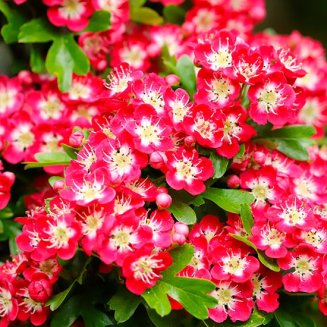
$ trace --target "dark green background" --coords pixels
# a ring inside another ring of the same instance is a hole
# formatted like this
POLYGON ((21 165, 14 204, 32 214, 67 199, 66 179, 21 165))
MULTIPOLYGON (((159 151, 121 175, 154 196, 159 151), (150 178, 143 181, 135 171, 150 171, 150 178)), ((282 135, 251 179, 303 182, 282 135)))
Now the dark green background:
POLYGON ((312 37, 321 41, 326 49, 327 47, 327 0, 266 0, 266 4, 267 16, 264 22, 259 25, 256 29, 272 28, 279 34, 288 34, 294 30, 300 31, 303 35, 312 37))

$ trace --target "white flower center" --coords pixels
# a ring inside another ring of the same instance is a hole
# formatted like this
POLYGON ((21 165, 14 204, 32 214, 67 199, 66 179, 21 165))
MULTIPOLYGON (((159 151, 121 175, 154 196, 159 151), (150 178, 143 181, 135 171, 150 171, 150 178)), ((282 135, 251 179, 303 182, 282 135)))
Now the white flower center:
POLYGON ((5 316, 11 311, 12 307, 12 300, 11 302, 12 297, 9 291, 5 289, 0 287, 0 317, 4 317, 5 316))
POLYGON ((67 19, 79 19, 81 15, 82 15, 84 11, 84 7, 82 3, 78 0, 64 0, 61 7, 59 8, 59 12, 61 15, 62 16, 67 19))
POLYGON ((143 256, 136 261, 132 263, 131 268, 134 273, 134 278, 140 280, 141 280, 145 283, 150 283, 152 279, 161 277, 157 273, 152 270, 160 268, 162 267, 162 261, 157 259, 155 259, 151 256, 143 256))

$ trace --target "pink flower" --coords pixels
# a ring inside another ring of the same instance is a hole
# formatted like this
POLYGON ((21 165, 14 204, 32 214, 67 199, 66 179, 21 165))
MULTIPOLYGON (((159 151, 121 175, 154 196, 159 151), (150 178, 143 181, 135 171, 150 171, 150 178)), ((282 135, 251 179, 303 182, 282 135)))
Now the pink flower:
POLYGON ((167 166, 168 170, 166 174, 167 183, 174 189, 179 190, 184 189, 192 195, 196 195, 201 193, 205 191, 205 186, 203 182, 213 176, 214 171, 212 163, 208 158, 203 157, 199 157, 198 152, 194 149, 190 150, 180 147, 175 152, 171 152, 167 153, 167 166))
POLYGON ((287 83, 283 73, 274 73, 266 77, 265 81, 254 85, 249 88, 248 96, 251 102, 249 112, 250 117, 259 124, 264 124, 268 121, 277 125, 283 125, 291 120, 296 113, 292 107, 296 99, 296 95, 292 87, 287 83))
POLYGON ((254 304, 252 300, 249 295, 251 294, 252 290, 251 284, 247 283, 243 284, 238 284, 228 281, 220 281, 216 283, 216 289, 211 294, 218 302, 217 306, 209 309, 209 318, 216 322, 220 323, 224 321, 229 317, 233 322, 238 321, 244 321, 248 320, 252 312, 254 304))
POLYGON ((69 29, 74 32, 78 32, 86 28, 89 22, 89 19, 92 14, 94 9, 88 0, 43 0, 46 5, 50 7, 47 11, 48 18, 53 25, 60 27, 65 26, 69 29))
POLYGON ((156 283, 161 277, 160 272, 166 270, 172 263, 172 259, 168 252, 152 253, 152 246, 148 246, 141 249, 126 257, 123 263, 122 272, 123 270, 123 275, 126 279, 126 287, 133 293, 139 295, 143 293, 147 289, 153 287, 156 283))
POLYGON ((316 291, 322 287, 323 283, 322 274, 321 275, 322 258, 318 255, 312 249, 305 246, 298 246, 293 252, 289 252, 286 257, 277 259, 278 264, 283 270, 288 271, 292 268, 291 272, 287 272, 282 279, 285 290, 291 292, 302 292, 311 293, 316 291))
POLYGON ((10 190, 15 180, 15 176, 14 173, 10 172, 1 172, 0 170, 0 210, 6 207, 10 199, 11 195, 10 190))

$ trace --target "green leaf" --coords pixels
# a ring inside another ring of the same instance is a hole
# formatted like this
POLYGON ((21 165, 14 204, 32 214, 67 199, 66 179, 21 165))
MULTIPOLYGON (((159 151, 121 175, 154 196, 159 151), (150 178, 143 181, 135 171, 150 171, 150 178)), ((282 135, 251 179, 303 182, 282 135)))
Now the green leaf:
POLYGON ((251 204, 254 200, 253 195, 248 192, 242 191, 240 190, 228 189, 208 188, 201 196, 206 199, 210 200, 223 209, 229 212, 236 213, 240 213, 242 204, 251 204))
POLYGON ((244 229, 250 236, 251 232, 251 228, 253 227, 254 223, 251 208, 248 204, 242 204, 240 214, 244 229))
POLYGON ((87 327, 104 327, 109 325, 113 325, 112 321, 109 318, 104 312, 100 310, 93 306, 87 305, 89 304, 84 304, 81 309, 81 315, 84 321, 84 326, 87 327))
POLYGON ((310 137, 315 134, 315 130, 313 127, 304 125, 297 125, 293 126, 287 126, 279 129, 271 130, 271 126, 267 127, 263 127, 257 128, 258 136, 255 140, 256 142, 261 143, 267 141, 272 142, 278 150, 286 155, 291 158, 302 161, 307 161, 309 157, 307 150, 307 148, 311 143, 310 137))
POLYGON ((307 149, 307 144, 297 140, 274 140, 277 144, 277 149, 284 154, 289 157, 300 161, 306 161, 309 159, 309 155, 307 149))
POLYGON ((188 56, 183 54, 177 62, 176 67, 176 73, 180 78, 181 82, 190 95, 193 95, 196 91, 196 81, 195 68, 192 59, 188 56))
POLYGON ((8 23, 4 25, 1 29, 1 34, 3 37, 4 41, 8 44, 12 43, 17 42, 18 38, 19 29, 22 24, 26 21, 26 19, 22 13, 9 7, 3 0, 0 0, 0 12, 2 12, 6 18, 8 23))
POLYGON ((278 139, 276 138, 288 139, 293 140, 291 139, 304 138, 308 138, 314 135, 316 131, 314 127, 305 125, 295 125, 293 126, 288 126, 266 132, 263 136, 267 138, 271 138, 278 139))
POLYGON ((51 41, 55 40, 58 35, 58 30, 56 30, 54 26, 50 24, 46 18, 38 18, 31 20, 26 23, 20 27, 18 38, 19 43, 42 43, 51 41))
POLYGON ((163 11, 163 15, 165 20, 165 22, 179 25, 182 24, 185 18, 185 10, 184 10, 180 7, 172 5, 164 7, 163 11))
POLYGON ((51 177, 50 177, 48 181, 51 186, 52 187, 53 187, 55 182, 59 180, 64 180, 64 178, 60 176, 53 176, 51 177))
POLYGON ((50 327, 69 327, 76 321, 80 314, 80 300, 77 296, 73 296, 75 297, 72 297, 62 306, 55 312, 51 321, 50 327))
POLYGON ((34 44, 31 48, 30 63, 31 68, 33 72, 38 73, 40 74, 45 72, 45 64, 44 59, 41 52, 34 44))
POLYGON ((274 312, 274 316, 278 323, 280 327, 298 327, 298 326, 294 320, 294 316, 290 314, 283 310, 280 309, 274 312))
POLYGON ((8 207, 5 208, 1 210, 0 211, 0 219, 7 219, 12 218, 14 214, 12 210, 8 207))
POLYGON ((65 144, 62 144, 62 147, 67 155, 72 159, 76 159, 77 158, 77 154, 79 150, 75 148, 65 144))
POLYGON ((0 219, 0 234, 3 234, 4 232, 4 224, 0 219))
POLYGON ((194 254, 194 247, 190 244, 185 244, 182 246, 180 246, 170 251, 170 254, 173 260, 173 264, 166 270, 161 274, 164 276, 173 276, 179 272, 187 266, 190 262, 194 254))
POLYGON ((150 307, 156 311, 161 316, 169 315, 171 308, 167 295, 181 303, 185 309, 187 311, 193 316, 199 319, 206 319, 208 316, 208 308, 216 306, 216 300, 208 294, 215 289, 215 285, 209 281, 202 279, 179 277, 175 276, 175 274, 185 267, 191 259, 194 251, 193 247, 189 245, 187 245, 174 249, 171 253, 173 260, 173 265, 162 273, 163 277, 154 287, 146 291, 142 296, 150 307))
POLYGON ((160 285, 162 283, 166 285, 168 290, 168 295, 183 305, 184 309, 197 319, 203 320, 208 318, 208 308, 214 307, 218 302, 211 296, 207 294, 211 292, 215 289, 215 285, 211 282, 207 280, 194 278, 178 277, 170 277, 160 281, 160 285))
POLYGON ((71 85, 73 72, 77 74, 82 75, 86 74, 89 70, 90 66, 88 58, 82 50, 78 45, 71 34, 66 34, 56 38, 50 48, 47 55, 46 60, 46 67, 49 73, 55 75, 58 79, 59 86, 60 90, 64 92, 68 91, 71 85))
POLYGON ((110 308, 110 309, 115 311, 114 316, 115 320, 119 323, 121 323, 127 321, 134 313, 137 308, 141 302, 141 297, 135 295, 131 293, 124 288, 120 287, 114 296, 109 300, 108 304, 110 308))
POLYGON ((132 11, 133 10, 137 8, 142 7, 146 2, 146 0, 130 0, 129 3, 132 11))
POLYGON ((213 164, 214 168, 214 173, 213 178, 221 178, 225 173, 228 167, 229 162, 228 159, 224 158, 225 157, 220 156, 215 152, 211 152, 209 157, 213 164))
POLYGON ((281 271, 280 270, 280 267, 278 266, 274 260, 266 256, 262 251, 258 250, 254 243, 253 243, 246 238, 240 235, 232 234, 231 235, 232 237, 237 240, 249 246, 254 249, 257 253, 259 261, 265 266, 271 270, 277 272, 281 271))
POLYGON ((163 284, 160 280, 155 286, 148 290, 143 293, 142 296, 149 306, 151 308, 155 310, 161 317, 164 316, 168 315, 171 311, 171 306, 169 301, 167 297, 167 295, 169 288, 170 287, 165 284, 163 284))
POLYGON ((168 209, 174 216, 177 220, 184 223, 189 225, 195 223, 197 218, 196 219, 196 215, 194 211, 190 206, 183 202, 177 199, 174 199, 171 205, 168 209))
POLYGON ((35 157, 38 161, 36 162, 24 162, 22 163, 26 165, 24 169, 38 168, 48 166, 67 165, 70 163, 71 159, 65 152, 61 152, 45 153, 41 152, 36 154, 35 153, 35 157))
POLYGON ((38 162, 46 162, 46 163, 50 162, 55 164, 57 162, 62 162, 67 161, 69 164, 70 158, 66 153, 62 152, 51 152, 47 153, 43 152, 40 152, 35 154, 35 157, 38 162))
POLYGON ((233 158, 237 159, 241 159, 244 155, 245 151, 245 146, 246 145, 242 144, 240 145, 240 149, 236 156, 233 158))
POLYGON ((146 7, 136 7, 135 9, 131 8, 131 20, 135 22, 150 25, 157 25, 162 24, 163 20, 163 18, 154 10, 150 8, 146 7))
POLYGON ((110 20, 110 16, 111 16, 109 12, 104 10, 99 10, 101 11, 96 11, 92 16, 87 27, 86 28, 83 32, 98 32, 107 31, 110 27, 111 23, 110 20))
POLYGON ((45 304, 48 306, 50 306, 50 310, 53 311, 54 311, 60 307, 62 303, 63 303, 73 287, 75 283, 75 280, 68 288, 61 292, 51 297, 51 299, 45 304))

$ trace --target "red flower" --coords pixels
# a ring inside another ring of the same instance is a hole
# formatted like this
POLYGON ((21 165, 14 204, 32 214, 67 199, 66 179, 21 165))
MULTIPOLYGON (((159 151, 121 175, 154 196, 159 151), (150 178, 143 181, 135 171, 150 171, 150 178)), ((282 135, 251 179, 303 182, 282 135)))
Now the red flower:
POLYGON ((167 183, 173 188, 177 190, 185 189, 185 190, 193 195, 197 195, 205 191, 205 186, 203 182, 213 176, 214 170, 211 160, 207 158, 203 157, 199 157, 198 152, 194 149, 190 150, 180 147, 175 152, 171 152, 167 153, 167 166, 168 170, 166 174, 167 183))
POLYGON ((169 253, 165 252, 153 253, 151 245, 134 252, 134 253, 129 256, 127 256, 123 263, 123 275, 126 279, 126 287, 133 293, 138 295, 142 294, 145 290, 154 286, 158 280, 162 277, 160 273, 168 268, 172 263, 172 259, 169 253))

